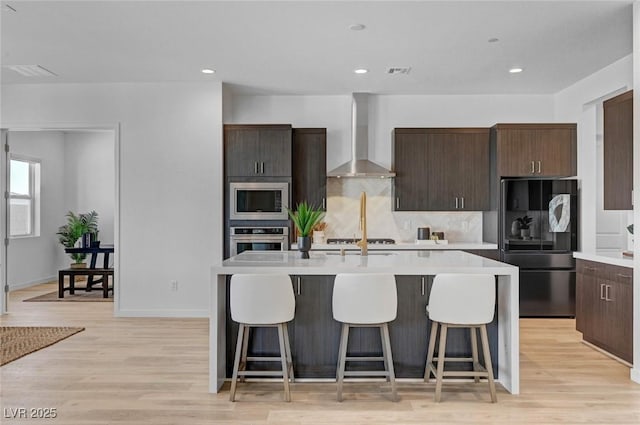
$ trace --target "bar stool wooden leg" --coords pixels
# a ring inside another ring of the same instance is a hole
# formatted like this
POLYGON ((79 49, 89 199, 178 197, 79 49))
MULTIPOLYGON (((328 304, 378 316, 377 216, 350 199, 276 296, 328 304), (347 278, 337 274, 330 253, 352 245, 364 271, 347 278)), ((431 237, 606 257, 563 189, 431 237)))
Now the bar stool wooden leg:
POLYGON ((391 385, 391 393, 393 401, 398 401, 396 386, 395 381, 395 376, 389 332, 387 323, 385 323, 381 326, 382 334, 383 338, 382 339, 383 348, 385 363, 385 368, 388 373, 388 379, 391 385))
POLYGON ((342 324, 342 329, 339 353, 338 365, 337 378, 337 401, 343 401, 343 385, 345 368, 347 348, 348 343, 349 329, 349 325, 345 323, 342 324))
POLYGON ((432 323, 429 342, 428 348, 427 357, 425 368, 424 381, 428 383, 430 380, 431 373, 435 347, 437 335, 438 327, 438 323, 434 321, 432 323))
POLYGON ((487 332, 486 325, 482 324, 480 327, 482 347, 483 347, 483 353, 485 365, 487 372, 488 381, 491 395, 491 399, 492 403, 497 403, 497 398, 494 380, 491 356, 489 348, 487 332))
MULTIPOLYGON (((241 371, 245 371, 247 367, 248 345, 249 340, 250 336, 250 327, 246 327, 244 332, 242 344, 242 348, 239 369, 241 371)), ((240 382, 245 382, 245 376, 243 375, 239 377, 240 382)))
POLYGON ((440 323, 440 336, 438 357, 436 379, 435 401, 440 403, 443 380, 444 371, 445 355, 446 342, 447 334, 447 324, 440 323))
POLYGON ((285 343, 286 355, 288 366, 289 377, 291 382, 295 382, 295 378, 293 364, 291 349, 288 330, 288 323, 283 323, 284 331, 284 337, 285 343))
MULTIPOLYGON (((478 352, 476 327, 470 325, 469 329, 470 333, 472 353, 473 371, 476 372, 480 370, 479 367, 478 352)), ((479 383, 479 376, 475 375, 474 378, 474 382, 479 383)))
POLYGON ((234 365, 230 393, 230 401, 233 402, 235 401, 235 395, 237 386, 238 372, 243 342, 245 330, 245 325, 241 324, 239 326, 237 343, 236 346, 236 352, 234 361, 234 365))
POLYGON ((280 354, 282 370, 284 386, 284 397, 285 401, 290 402, 291 400, 290 388, 289 377, 289 368, 287 360, 287 351, 285 342, 284 331, 284 325, 281 323, 277 325, 279 342, 280 350, 280 354))
POLYGON ((383 359, 383 364, 385 372, 387 372, 387 374, 384 379, 388 382, 390 381, 389 372, 388 361, 387 363, 388 356, 387 347, 385 343, 385 334, 383 329, 383 325, 380 325, 379 327, 381 342, 382 351, 383 359))

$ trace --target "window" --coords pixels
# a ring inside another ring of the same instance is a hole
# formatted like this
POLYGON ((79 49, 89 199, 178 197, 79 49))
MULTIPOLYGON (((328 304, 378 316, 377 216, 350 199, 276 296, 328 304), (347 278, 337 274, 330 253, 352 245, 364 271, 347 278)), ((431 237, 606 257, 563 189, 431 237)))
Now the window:
POLYGON ((40 165, 39 161, 13 157, 10 160, 9 217, 9 231, 10 237, 39 236, 39 204, 40 182, 40 165))

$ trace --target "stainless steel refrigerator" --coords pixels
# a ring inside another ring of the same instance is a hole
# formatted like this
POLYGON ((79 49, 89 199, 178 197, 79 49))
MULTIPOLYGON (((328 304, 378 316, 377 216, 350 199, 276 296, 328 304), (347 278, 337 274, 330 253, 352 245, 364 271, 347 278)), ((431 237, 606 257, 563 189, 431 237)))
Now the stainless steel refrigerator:
POLYGON ((501 180, 501 190, 499 220, 499 245, 501 261, 518 266, 520 270, 520 317, 575 317, 575 283, 576 273, 573 252, 578 248, 578 196, 577 181, 573 179, 522 179, 510 178, 501 180))

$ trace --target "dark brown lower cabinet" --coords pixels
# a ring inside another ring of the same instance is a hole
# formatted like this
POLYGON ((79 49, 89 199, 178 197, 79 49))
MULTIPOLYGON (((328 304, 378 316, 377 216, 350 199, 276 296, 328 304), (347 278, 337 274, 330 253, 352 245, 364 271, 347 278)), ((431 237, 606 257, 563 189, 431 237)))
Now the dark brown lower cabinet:
POLYGON ((633 362, 633 270, 630 268, 583 260, 577 260, 576 305, 576 329, 583 333, 583 339, 630 363, 633 362))
MULTIPOLYGON (((317 275, 291 276, 296 302, 295 319, 288 325, 296 378, 335 378, 336 374, 341 325, 333 319, 332 308, 333 285, 335 276, 317 275)), ((398 299, 397 319, 390 323, 389 329, 396 376, 400 378, 421 378, 424 373, 430 326, 426 311, 433 276, 396 276, 398 299)), ((382 356, 382 352, 378 328, 351 328, 348 348, 350 355, 382 356)), ((275 328, 258 328, 251 331, 249 349, 249 354, 257 356, 279 356, 278 340, 275 328)), ((471 348, 468 329, 451 329, 448 335, 447 356, 471 356, 471 348)), ((238 325, 231 320, 227 295, 227 376, 231 376, 237 336, 238 325)), ((498 364, 497 314, 488 329, 494 372, 497 377, 498 364)), ((369 370, 382 369, 382 363, 362 362, 349 362, 348 370, 369 370)), ((278 362, 249 365, 252 369, 279 368, 278 362)), ((454 366, 469 369, 471 365, 454 363, 454 366)))
POLYGON ((296 298, 296 309, 294 321, 290 324, 293 336, 291 341, 292 349, 292 354, 296 376, 308 378, 335 378, 341 329, 341 324, 333 320, 332 307, 332 295, 335 276, 315 275, 313 276, 293 276, 294 293, 296 298))

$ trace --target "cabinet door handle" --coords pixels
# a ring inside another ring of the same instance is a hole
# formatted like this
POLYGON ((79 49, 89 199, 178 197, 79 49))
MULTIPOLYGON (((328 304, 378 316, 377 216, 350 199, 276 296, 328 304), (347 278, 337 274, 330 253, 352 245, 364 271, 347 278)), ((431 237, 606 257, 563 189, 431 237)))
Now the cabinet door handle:
POLYGON ((466 198, 462 197, 461 198, 461 209, 462 209, 466 208, 464 206, 464 199, 466 198))
POLYGON ((531 174, 534 174, 535 172, 535 166, 534 161, 531 161, 531 174))
POLYGON ((605 284, 600 284, 600 298, 601 300, 605 300, 605 284))
POLYGON ((299 276, 297 276, 297 295, 300 295, 301 293, 301 277, 299 276))
POLYGON ((396 209, 399 209, 400 207, 399 197, 396 197, 396 209))
POLYGON ((258 163, 256 160, 254 163, 254 172, 255 174, 259 174, 258 163))
POLYGON ((458 197, 456 197, 455 200, 455 208, 457 209, 459 208, 459 204, 458 197))
POLYGON ((265 164, 264 162, 261 162, 261 174, 264 174, 265 164))
POLYGON ((613 299, 609 297, 610 293, 611 285, 605 285, 605 300, 608 301, 613 301, 613 299))
POLYGON ((326 210, 326 202, 325 198, 322 198, 322 209, 326 210))
POLYGON ((539 159, 537 162, 538 167, 537 172, 539 175, 541 172, 541 162, 539 159))
POLYGON ((421 276, 421 295, 424 296, 425 294, 425 277, 423 276, 421 276))

